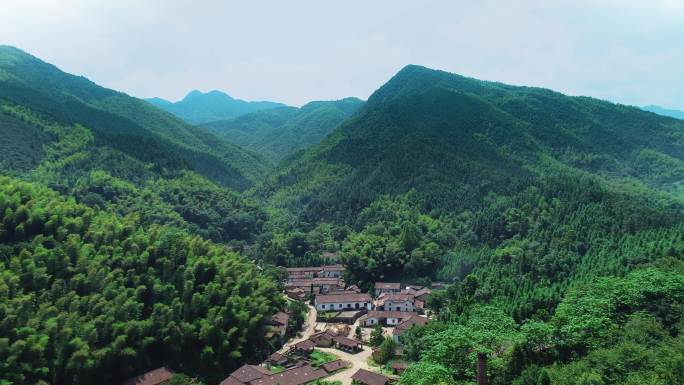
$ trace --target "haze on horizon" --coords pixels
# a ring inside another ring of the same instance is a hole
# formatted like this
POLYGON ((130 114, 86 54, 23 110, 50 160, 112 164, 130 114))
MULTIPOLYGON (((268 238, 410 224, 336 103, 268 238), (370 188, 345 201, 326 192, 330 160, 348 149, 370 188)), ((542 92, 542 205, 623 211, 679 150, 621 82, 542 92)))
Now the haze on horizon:
POLYGON ((507 1, 431 1, 421 5, 408 1, 353 1, 331 3, 310 0, 291 2, 269 1, 239 2, 213 1, 123 1, 111 2, 78 0, 56 1, 33 1, 5 0, 0 17, 0 44, 14 45, 69 72, 83 75, 97 83, 140 97, 161 97, 175 101, 194 88, 204 91, 218 89, 245 100, 273 100, 297 106, 312 100, 335 99, 351 96, 365 98, 406 64, 417 64, 473 77, 513 84, 546 87, 573 95, 586 95, 632 105, 654 104, 684 110, 684 88, 681 83, 684 58, 684 1, 656 0, 649 2, 608 0, 584 0, 555 4, 526 0, 514 6, 507 1))

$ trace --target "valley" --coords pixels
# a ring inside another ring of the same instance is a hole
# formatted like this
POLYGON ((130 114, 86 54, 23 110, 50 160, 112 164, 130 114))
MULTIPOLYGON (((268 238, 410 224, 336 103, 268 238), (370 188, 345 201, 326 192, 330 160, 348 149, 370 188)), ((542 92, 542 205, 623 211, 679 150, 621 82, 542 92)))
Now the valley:
POLYGON ((676 384, 684 382, 684 205, 684 120, 598 99, 566 95, 547 89, 485 81, 415 65, 406 65, 368 97, 308 102, 297 108, 274 102, 247 102, 220 92, 192 92, 179 102, 139 99, 68 73, 18 48, 0 47, 0 385, 46 384, 253 385, 347 384, 452 385, 483 383, 498 385, 676 384))

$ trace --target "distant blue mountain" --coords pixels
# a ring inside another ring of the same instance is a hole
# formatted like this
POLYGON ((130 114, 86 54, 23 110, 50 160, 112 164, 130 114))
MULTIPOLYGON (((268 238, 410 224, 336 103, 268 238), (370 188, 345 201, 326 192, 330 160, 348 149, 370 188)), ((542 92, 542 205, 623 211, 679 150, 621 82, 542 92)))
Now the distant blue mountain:
POLYGON ((175 103, 161 98, 150 98, 145 100, 150 103, 169 112, 186 121, 193 124, 199 124, 234 118, 252 112, 280 107, 284 107, 285 104, 267 101, 254 101, 250 102, 234 98, 223 92, 215 90, 205 93, 195 90, 189 93, 181 100, 175 103))
POLYGON ((684 111, 677 110, 664 108, 656 105, 648 105, 641 108, 644 110, 652 112, 660 115, 667 116, 679 119, 684 119, 684 111))

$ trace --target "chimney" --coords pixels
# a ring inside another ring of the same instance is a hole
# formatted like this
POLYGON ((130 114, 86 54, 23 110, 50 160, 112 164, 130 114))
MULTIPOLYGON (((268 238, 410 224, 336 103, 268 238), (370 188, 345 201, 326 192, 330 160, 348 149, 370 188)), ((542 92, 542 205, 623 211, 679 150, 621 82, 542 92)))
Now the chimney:
POLYGON ((477 352, 477 385, 488 385, 487 372, 486 374, 487 366, 487 357, 485 353, 477 352))

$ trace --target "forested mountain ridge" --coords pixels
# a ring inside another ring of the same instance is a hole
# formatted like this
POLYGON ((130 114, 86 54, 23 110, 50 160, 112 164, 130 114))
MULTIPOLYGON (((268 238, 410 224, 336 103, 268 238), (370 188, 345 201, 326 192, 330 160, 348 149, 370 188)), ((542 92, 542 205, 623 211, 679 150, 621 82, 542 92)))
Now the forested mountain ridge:
POLYGON ((192 90, 181 101, 173 102, 159 98, 150 98, 145 100, 150 103, 173 114, 178 117, 192 124, 198 124, 234 118, 246 114, 257 111, 273 109, 286 106, 280 103, 265 101, 246 101, 233 98, 225 93, 220 91, 215 90, 205 93, 196 90, 192 90))
MULTIPOLYGON (((438 207, 480 196, 482 191, 518 183, 528 184, 534 169, 551 162, 616 181, 642 184, 648 187, 678 195, 684 175, 684 124, 675 120, 650 114, 637 109, 588 98, 573 98, 548 90, 480 81, 417 66, 408 66, 372 95, 358 114, 300 157, 285 165, 262 189, 264 196, 271 197, 274 192, 297 188, 310 168, 338 170, 347 176, 331 189, 354 188, 340 204, 361 200, 362 207, 380 194, 404 192, 416 187, 427 195, 437 193, 451 196, 432 196, 427 204, 438 207), (434 184, 458 182, 454 189, 434 189, 434 184)), ((316 192, 313 200, 324 199, 328 191, 316 192)), ((306 186, 313 188, 308 180, 306 186)))
POLYGON ((572 282, 603 274, 618 274, 648 261, 683 252, 679 232, 684 221, 681 191, 684 169, 684 123, 633 108, 584 97, 570 97, 548 90, 486 82, 416 66, 408 66, 375 92, 357 114, 337 128, 319 144, 287 161, 254 192, 282 212, 288 225, 261 240, 260 256, 295 263, 319 250, 312 240, 324 236, 326 248, 339 248, 352 278, 363 284, 398 276, 459 280, 471 272, 478 273, 487 299, 505 298, 506 308, 521 321, 541 308, 552 309, 572 282))
POLYGON ((358 110, 364 104, 361 100, 354 98, 346 98, 338 101, 318 101, 308 103, 300 108, 290 107, 285 107, 255 112, 229 120, 206 123, 203 127, 243 147, 263 155, 276 163, 291 154, 297 151, 317 143, 335 128, 358 110))
MULTIPOLYGON (((13 47, 1 46, 0 51, 0 100, 4 106, 4 119, 16 121, 18 115, 33 114, 46 120, 64 125, 80 124, 93 132, 95 145, 110 147, 142 162, 155 164, 161 173, 172 173, 185 169, 191 169, 221 184, 242 190, 252 185, 265 171, 268 166, 259 157, 205 131, 189 125, 141 100, 99 86, 84 78, 64 73, 57 68, 13 47), (10 110, 15 111, 12 117, 7 116, 10 110), (18 108, 25 111, 17 114, 18 108)), ((24 125, 29 124, 26 119, 21 119, 24 125)), ((4 156, 1 161, 8 162, 4 156)))
POLYGON ((266 216, 256 204, 236 193, 252 185, 265 170, 267 163, 261 158, 203 130, 189 125, 143 101, 98 86, 83 78, 65 74, 56 68, 12 47, 1 47, 0 55, 0 133, 4 139, 0 144, 0 173, 43 184, 94 208, 109 209, 121 215, 136 213, 143 223, 173 225, 217 242, 250 242, 258 232, 266 216))

